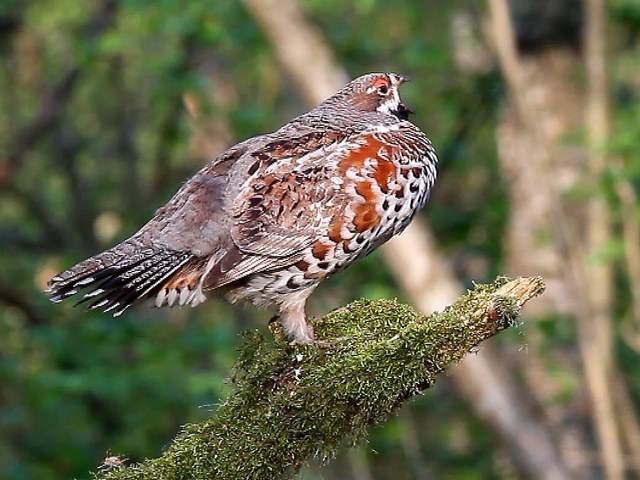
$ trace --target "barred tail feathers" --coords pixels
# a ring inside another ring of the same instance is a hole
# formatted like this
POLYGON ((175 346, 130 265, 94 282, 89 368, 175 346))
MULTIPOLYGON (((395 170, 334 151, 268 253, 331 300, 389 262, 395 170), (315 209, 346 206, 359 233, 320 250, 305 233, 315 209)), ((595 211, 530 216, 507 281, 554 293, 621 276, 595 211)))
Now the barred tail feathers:
POLYGON ((154 248, 142 248, 129 240, 113 248, 88 259, 53 277, 49 282, 48 292, 52 301, 59 302, 78 293, 84 289, 89 289, 78 303, 88 303, 88 309, 101 309, 106 312, 111 312, 117 317, 136 301, 155 295, 161 289, 163 284, 193 258, 192 253, 154 248))

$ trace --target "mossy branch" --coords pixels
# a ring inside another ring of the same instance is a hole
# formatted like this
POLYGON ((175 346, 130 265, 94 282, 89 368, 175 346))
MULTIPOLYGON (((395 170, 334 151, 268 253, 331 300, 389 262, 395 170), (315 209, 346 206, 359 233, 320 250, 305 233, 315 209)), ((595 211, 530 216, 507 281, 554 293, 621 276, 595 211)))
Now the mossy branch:
POLYGON ((354 442, 365 433, 368 426, 384 421, 404 402, 432 385, 437 374, 460 360, 478 344, 515 323, 525 302, 543 292, 545 287, 540 278, 521 278, 514 280, 500 278, 492 284, 477 286, 442 312, 425 317, 418 314, 412 308, 393 301, 357 301, 313 322, 319 346, 289 346, 285 340, 267 340, 257 333, 248 335, 235 372, 236 390, 211 419, 199 424, 186 426, 161 457, 126 467, 115 458, 95 476, 99 479, 272 479, 294 474, 313 454, 324 459, 333 456, 345 437, 354 442))

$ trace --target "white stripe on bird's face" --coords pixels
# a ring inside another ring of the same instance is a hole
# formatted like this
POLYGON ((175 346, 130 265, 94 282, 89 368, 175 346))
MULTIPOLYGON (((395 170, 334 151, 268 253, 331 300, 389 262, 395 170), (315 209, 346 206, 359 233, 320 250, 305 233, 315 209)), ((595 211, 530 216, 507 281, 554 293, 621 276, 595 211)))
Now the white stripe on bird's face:
POLYGON ((377 106, 377 111, 382 113, 395 115, 399 108, 402 102, 401 101, 398 89, 396 85, 393 85, 390 89, 388 93, 381 101, 378 107, 377 106))

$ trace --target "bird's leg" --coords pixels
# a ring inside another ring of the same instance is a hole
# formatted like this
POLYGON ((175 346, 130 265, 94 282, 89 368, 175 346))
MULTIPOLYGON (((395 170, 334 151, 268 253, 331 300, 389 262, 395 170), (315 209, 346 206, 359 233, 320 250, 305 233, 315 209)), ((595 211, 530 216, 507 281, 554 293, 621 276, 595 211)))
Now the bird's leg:
POLYGON ((314 332, 313 327, 307 320, 304 308, 304 304, 300 305, 292 306, 282 310, 279 319, 287 335, 294 338, 293 339, 290 344, 293 345, 310 345, 314 343, 314 332))
POLYGON ((315 341, 314 330, 313 326, 305 320, 305 324, 303 329, 299 333, 295 335, 293 340, 289 343, 292 345, 313 345, 315 341))
POLYGON ((313 290, 313 287, 285 294, 281 297, 281 301, 278 305, 279 320, 287 335, 292 338, 291 345, 310 345, 314 344, 314 330, 312 325, 308 323, 305 311, 306 300, 313 290))

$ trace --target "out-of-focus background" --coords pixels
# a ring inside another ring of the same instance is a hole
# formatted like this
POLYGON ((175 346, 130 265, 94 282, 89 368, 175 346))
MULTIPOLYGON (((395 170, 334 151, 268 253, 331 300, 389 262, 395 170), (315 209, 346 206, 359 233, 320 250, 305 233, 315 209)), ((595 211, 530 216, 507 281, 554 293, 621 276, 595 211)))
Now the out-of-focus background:
POLYGON ((139 306, 117 319, 64 304, 51 305, 41 291, 50 275, 133 234, 201 165, 238 140, 274 129, 329 95, 350 78, 372 71, 398 71, 414 78, 403 87, 404 101, 416 111, 413 121, 428 133, 440 153, 440 177, 427 209, 407 233, 325 284, 312 299, 311 312, 318 315, 358 297, 397 297, 427 312, 444 306, 473 282, 491 281, 497 274, 545 276, 548 292, 528 308, 526 322, 486 344, 385 425, 372 429, 365 444, 343 450, 327 467, 312 463, 300 476, 305 479, 332 479, 639 478, 640 468, 640 242, 638 196, 640 182, 640 4, 637 0, 340 1, 334 0, 159 1, 141 0, 2 0, 0 8, 0 477, 8 480, 89 478, 107 455, 118 454, 132 461, 158 455, 182 425, 208 417, 231 390, 229 376, 245 329, 265 329, 269 312, 244 310, 214 299, 196 309, 160 310, 139 306))

